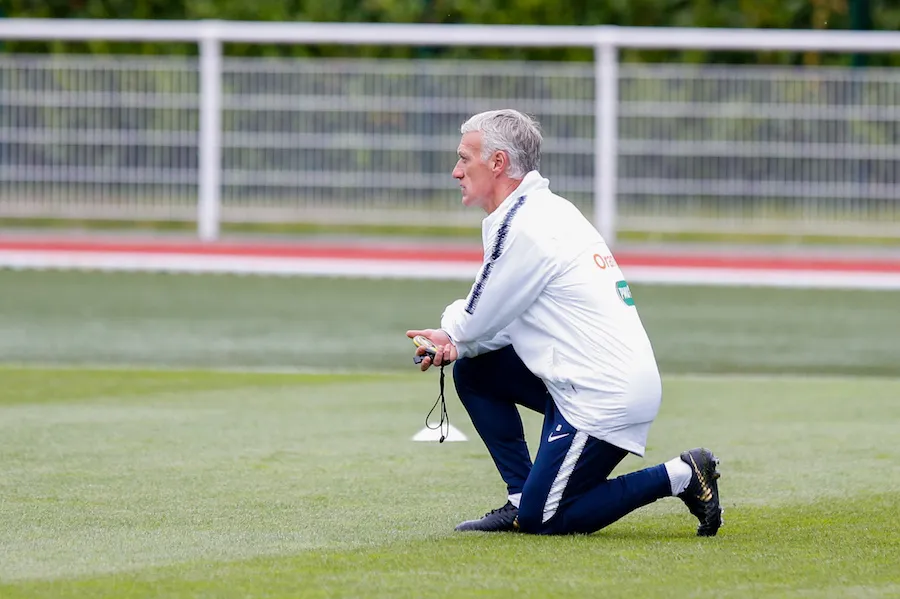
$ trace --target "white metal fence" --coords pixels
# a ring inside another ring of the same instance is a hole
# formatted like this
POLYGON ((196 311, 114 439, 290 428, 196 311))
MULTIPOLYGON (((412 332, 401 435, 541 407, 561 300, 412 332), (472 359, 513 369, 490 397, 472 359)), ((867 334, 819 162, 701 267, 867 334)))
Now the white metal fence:
POLYGON ((588 211, 610 241, 618 230, 726 230, 825 234, 849 232, 900 236, 900 73, 892 70, 617 64, 617 47, 758 48, 900 51, 900 34, 752 31, 350 25, 13 21, 0 21, 0 38, 191 39, 201 44, 201 59, 8 55, 0 57, 0 216, 197 220, 201 238, 214 239, 221 221, 376 222, 439 225, 477 223, 480 215, 460 209, 457 188, 450 176, 461 121, 476 111, 511 105, 540 117, 547 135, 542 170, 556 189, 588 211), (524 62, 222 59, 222 41, 594 46, 597 63, 528 63, 524 62))
POLYGON ((222 214, 225 219, 253 220, 274 218, 429 224, 477 224, 480 215, 461 208, 458 189, 450 174, 456 159, 460 124, 473 112, 509 105, 540 115, 549 136, 542 167, 553 176, 556 185, 589 210, 592 196, 593 148, 593 79, 591 65, 410 61, 292 60, 279 62, 243 59, 223 62, 223 146, 222 214))
POLYGON ((818 68, 631 66, 622 68, 620 81, 618 202, 624 226, 636 229, 740 230, 817 234, 866 232, 900 236, 900 70, 867 70, 818 68))
POLYGON ((3 215, 59 218, 196 219, 198 163, 198 70, 195 62, 173 59, 150 60, 25 56, 0 56, 0 210, 3 215))

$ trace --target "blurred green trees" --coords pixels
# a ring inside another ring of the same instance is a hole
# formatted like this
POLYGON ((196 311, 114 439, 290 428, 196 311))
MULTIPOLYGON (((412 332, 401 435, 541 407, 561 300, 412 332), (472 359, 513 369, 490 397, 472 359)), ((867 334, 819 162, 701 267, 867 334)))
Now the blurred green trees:
MULTIPOLYGON (((900 30, 900 3, 896 0, 604 0, 266 0, 34 0, 2 0, 7 17, 130 19, 213 19, 267 21, 449 23, 575 25, 672 26, 813 29, 847 29, 869 22, 874 30, 900 30)), ((311 55, 414 56, 424 54, 421 48, 342 48, 229 45, 226 50, 229 55, 311 55)), ((676 58, 694 62, 830 63, 850 64, 850 56, 829 57, 816 54, 772 54, 683 52, 676 58)), ((68 51, 151 53, 195 52, 193 45, 123 44, 92 43, 40 44, 16 42, 5 45, 8 50, 43 51, 64 48, 68 51)), ((563 59, 588 59, 591 51, 572 49, 524 49, 519 51, 503 49, 433 49, 423 51, 429 55, 563 59)), ((626 52, 625 60, 655 60, 675 58, 672 52, 626 52)), ((876 61, 885 61, 888 57, 876 57, 876 61)))

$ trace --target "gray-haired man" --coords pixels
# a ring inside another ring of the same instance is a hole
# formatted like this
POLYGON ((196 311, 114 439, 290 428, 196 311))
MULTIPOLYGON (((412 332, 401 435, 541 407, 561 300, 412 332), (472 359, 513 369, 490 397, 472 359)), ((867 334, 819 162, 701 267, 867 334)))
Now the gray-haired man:
POLYGON ((485 210, 483 225, 484 263, 467 297, 454 302, 444 310, 440 329, 410 330, 407 336, 426 335, 437 347, 435 357, 422 360, 421 369, 453 362, 456 390, 508 488, 507 504, 478 519, 461 523, 456 530, 513 531, 540 534, 593 533, 636 509, 666 496, 679 496, 699 520, 698 535, 715 536, 722 522, 717 482, 717 459, 708 449, 689 450, 665 463, 611 479, 607 477, 629 452, 643 456, 649 430, 661 403, 661 382, 653 350, 640 319, 626 279, 602 237, 573 204, 549 190, 549 181, 538 173, 543 138, 538 123, 515 110, 500 110, 477 114, 464 123, 453 176, 459 181, 464 205, 485 210), (517 404, 545 414, 540 446, 532 465, 517 404))

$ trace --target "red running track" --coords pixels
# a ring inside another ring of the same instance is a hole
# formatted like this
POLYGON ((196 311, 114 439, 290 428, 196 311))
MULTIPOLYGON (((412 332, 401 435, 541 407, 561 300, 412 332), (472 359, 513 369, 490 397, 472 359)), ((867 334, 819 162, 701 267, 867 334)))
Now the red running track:
MULTIPOLYGON (((32 252, 52 254, 86 253, 91 254, 113 254, 206 256, 215 257, 319 259, 389 262, 481 263, 483 256, 481 248, 463 249, 458 247, 367 245, 360 243, 354 245, 312 242, 290 243, 211 243, 176 241, 109 241, 30 239, 0 240, 0 252, 32 252)), ((776 256, 723 255, 688 253, 654 253, 634 251, 617 251, 614 257, 622 267, 706 268, 736 270, 753 270, 900 273, 900 257, 894 259, 776 256)))
MULTIPOLYGON (((417 246, 360 241, 344 242, 223 242, 205 243, 197 241, 47 238, 10 237, 0 240, 0 267, 15 268, 229 273, 451 279, 473 279, 482 261, 482 248, 430 244, 417 246)), ((815 287, 900 289, 900 256, 880 258, 826 255, 812 256, 735 253, 650 251, 615 251, 615 258, 631 282, 725 285, 758 285, 782 287, 815 287)))

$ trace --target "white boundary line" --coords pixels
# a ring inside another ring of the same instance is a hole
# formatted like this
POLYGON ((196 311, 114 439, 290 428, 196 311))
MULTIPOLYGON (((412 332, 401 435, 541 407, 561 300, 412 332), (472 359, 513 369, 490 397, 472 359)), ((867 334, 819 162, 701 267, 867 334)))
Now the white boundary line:
MULTIPOLYGON (((298 276, 336 276, 368 278, 474 280, 480 265, 470 262, 407 261, 220 255, 160 254, 121 252, 65 252, 22 250, 0 250, 0 268, 192 273, 298 276)), ((812 288, 900 290, 900 274, 868 271, 771 270, 726 268, 632 266, 625 269, 628 280, 635 283, 724 286, 757 286, 787 288, 812 288)))
POLYGON ((118 271, 273 275, 310 275, 385 278, 440 279, 474 279, 480 266, 469 262, 390 261, 283 257, 253 257, 229 255, 208 255, 121 253, 27 251, 0 251, 0 267, 19 269, 60 269, 118 271))

